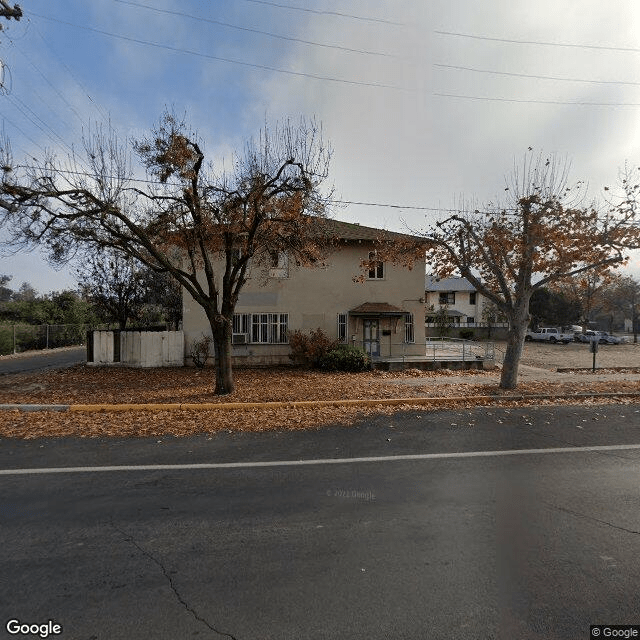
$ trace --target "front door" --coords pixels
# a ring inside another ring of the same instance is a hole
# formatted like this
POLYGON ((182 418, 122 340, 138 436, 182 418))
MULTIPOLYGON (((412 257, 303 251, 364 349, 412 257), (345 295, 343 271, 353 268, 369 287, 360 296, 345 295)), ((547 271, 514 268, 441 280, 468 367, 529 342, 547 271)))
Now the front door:
POLYGON ((379 321, 378 319, 363 319, 364 336, 363 345, 364 349, 371 357, 380 356, 380 344, 379 321))

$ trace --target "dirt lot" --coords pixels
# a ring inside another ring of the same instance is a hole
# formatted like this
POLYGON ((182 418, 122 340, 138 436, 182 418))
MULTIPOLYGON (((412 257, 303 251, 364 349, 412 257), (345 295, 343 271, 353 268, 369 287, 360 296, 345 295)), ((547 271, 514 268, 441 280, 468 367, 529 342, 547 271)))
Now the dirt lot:
MULTIPOLYGON (((580 343, 571 343, 566 345, 558 344, 553 345, 542 343, 525 343, 523 359, 521 363, 525 365, 553 370, 559 368, 578 367, 592 367, 592 356, 588 344, 580 343)), ((596 364, 597 368, 616 367, 640 367, 640 343, 632 344, 608 345, 600 345, 596 358, 596 364)), ((503 354, 505 349, 505 343, 496 343, 496 353, 503 354)))
MULTIPOLYGON (((407 404, 394 407, 330 406, 299 408, 286 407, 224 411, 154 411, 77 413, 0 411, 0 437, 33 438, 51 436, 116 436, 120 437, 186 435, 219 431, 317 428, 327 424, 350 424, 372 413, 389 413, 413 407, 425 412, 437 408, 475 406, 480 403, 499 402, 513 394, 555 394, 565 399, 522 401, 518 404, 603 403, 602 399, 587 400, 570 397, 578 393, 640 393, 640 344, 602 346, 597 359, 598 366, 639 367, 636 371, 600 371, 596 373, 556 373, 557 367, 590 367, 592 357, 586 345, 558 345, 526 344, 521 371, 521 383, 515 392, 504 392, 498 389, 500 371, 484 372, 422 372, 415 370, 399 373, 332 374, 295 370, 238 370, 236 374, 237 388, 232 396, 217 399, 211 395, 213 384, 212 372, 185 368, 150 370, 78 366, 70 369, 32 374, 0 376, 0 403, 66 404, 91 403, 155 403, 262 402, 308 400, 404 398, 407 404), (415 404, 415 398, 453 398, 450 402, 434 401, 432 406, 415 404), (491 396, 494 400, 460 402, 453 397, 491 396)), ((604 402, 624 403, 640 402, 637 398, 615 398, 604 402)), ((504 345, 497 344, 497 354, 504 353, 504 345)))

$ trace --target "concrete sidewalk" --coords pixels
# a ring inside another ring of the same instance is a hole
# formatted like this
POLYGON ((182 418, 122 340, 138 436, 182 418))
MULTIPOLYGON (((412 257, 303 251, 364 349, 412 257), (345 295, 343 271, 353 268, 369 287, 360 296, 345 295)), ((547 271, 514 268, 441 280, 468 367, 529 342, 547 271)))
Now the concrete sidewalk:
POLYGON ((410 397, 372 399, 266 402, 260 403, 252 402, 242 403, 238 402, 222 403, 180 403, 72 404, 8 404, 0 405, 0 411, 19 411, 28 412, 43 411, 95 413, 100 412, 147 411, 221 411, 287 408, 298 409, 320 407, 341 407, 403 406, 434 406, 474 402, 481 406, 497 403, 501 404, 520 401, 545 400, 569 400, 607 398, 636 398, 640 400, 640 391, 636 392, 590 392, 571 394, 527 394, 456 396, 410 397))

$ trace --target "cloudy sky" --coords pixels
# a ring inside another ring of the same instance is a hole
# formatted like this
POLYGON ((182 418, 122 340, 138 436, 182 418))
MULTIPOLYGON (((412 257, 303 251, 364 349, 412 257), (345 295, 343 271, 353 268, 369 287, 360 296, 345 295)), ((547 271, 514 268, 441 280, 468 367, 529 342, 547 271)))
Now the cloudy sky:
MULTIPOLYGON (((344 204, 332 213, 337 218, 395 230, 423 227, 463 197, 495 202, 504 191, 505 177, 529 147, 547 154, 556 153, 571 160, 571 178, 589 183, 589 198, 602 196, 604 186, 613 186, 624 163, 640 164, 640 4, 631 0, 493 0, 483 3, 467 0, 224 0, 90 0, 21 0, 24 16, 20 22, 3 20, 0 49, 3 70, 0 117, 18 163, 23 157, 41 158, 45 149, 65 156, 71 146, 80 147, 83 130, 108 119, 123 138, 142 136, 167 107, 183 114, 204 139, 209 157, 228 160, 264 122, 303 115, 318 117, 334 150, 331 179, 337 199, 358 204, 344 204)), ((0 258, 0 273, 13 275, 13 289, 26 279, 42 292, 74 286, 69 271, 52 272, 37 254, 0 258)), ((640 262, 634 258, 631 269, 640 274, 640 262)))

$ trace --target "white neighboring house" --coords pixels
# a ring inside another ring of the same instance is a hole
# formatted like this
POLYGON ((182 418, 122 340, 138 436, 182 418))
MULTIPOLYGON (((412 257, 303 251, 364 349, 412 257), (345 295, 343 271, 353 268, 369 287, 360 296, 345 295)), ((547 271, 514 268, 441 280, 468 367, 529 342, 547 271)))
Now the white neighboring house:
POLYGON ((440 279, 427 275, 425 279, 425 320, 427 328, 436 326, 435 315, 439 310, 444 309, 452 325, 463 328, 472 327, 486 326, 486 320, 483 316, 483 311, 488 303, 487 299, 479 293, 467 279, 462 277, 453 277, 440 279))

